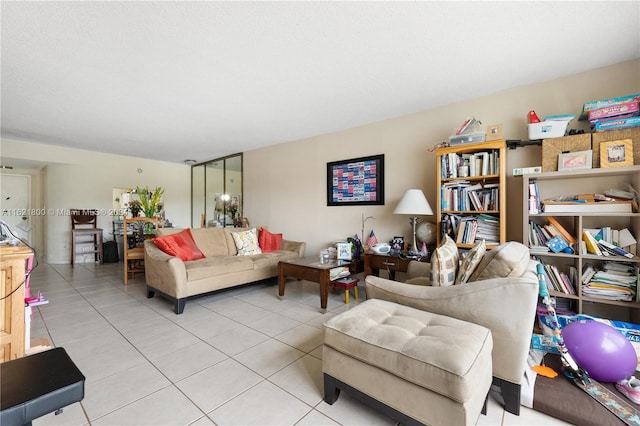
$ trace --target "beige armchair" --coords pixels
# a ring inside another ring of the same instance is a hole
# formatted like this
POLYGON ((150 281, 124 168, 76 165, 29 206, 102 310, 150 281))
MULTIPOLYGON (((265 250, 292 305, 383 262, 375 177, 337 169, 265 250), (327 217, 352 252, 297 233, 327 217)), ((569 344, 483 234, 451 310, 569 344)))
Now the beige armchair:
POLYGON ((520 258, 519 263, 527 262, 517 275, 503 278, 491 278, 445 287, 433 287, 429 285, 429 263, 411 262, 407 271, 408 283, 397 282, 371 275, 366 277, 365 282, 367 299, 380 299, 481 325, 491 330, 493 341, 492 359, 494 383, 500 386, 506 410, 518 416, 520 407, 520 387, 527 364, 527 359, 535 317, 538 293, 538 282, 535 266, 536 262, 520 258))

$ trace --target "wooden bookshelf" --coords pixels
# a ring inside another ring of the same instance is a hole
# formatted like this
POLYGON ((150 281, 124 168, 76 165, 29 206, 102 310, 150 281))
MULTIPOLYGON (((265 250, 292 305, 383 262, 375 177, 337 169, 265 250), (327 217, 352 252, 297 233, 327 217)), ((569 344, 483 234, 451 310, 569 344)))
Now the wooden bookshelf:
POLYGON ((574 212, 543 212, 533 214, 529 212, 529 184, 536 182, 541 200, 568 195, 602 193, 611 188, 626 189, 629 184, 640 190, 640 166, 585 169, 571 171, 547 172, 522 176, 523 244, 529 244, 530 221, 539 225, 548 223, 548 218, 552 217, 578 241, 573 247, 576 253, 531 253, 544 263, 553 264, 566 273, 570 266, 577 268, 577 282, 573 283, 576 290, 576 296, 551 290, 552 296, 570 300, 576 312, 601 316, 615 320, 637 323, 640 319, 640 305, 637 298, 633 301, 617 301, 582 295, 582 271, 587 262, 599 267, 606 261, 621 262, 640 267, 640 258, 637 254, 638 247, 633 247, 634 257, 630 259, 623 256, 600 256, 584 252, 580 248, 583 229, 599 229, 608 226, 614 229, 622 229, 627 228, 635 239, 640 241, 640 213, 574 212))
MULTIPOLYGON (((506 140, 496 140, 484 142, 464 144, 441 148, 436 151, 437 162, 436 166, 437 180, 437 210, 436 214, 438 245, 443 237, 443 230, 447 224, 446 219, 443 226, 443 219, 451 215, 461 218, 476 218, 480 215, 485 215, 499 222, 494 242, 487 242, 487 248, 492 248, 506 241, 506 140), (459 199, 464 202, 453 205, 448 188, 466 184, 473 185, 479 185, 484 189, 490 187, 495 190, 492 195, 493 199, 480 210, 469 200, 459 199), (480 169, 475 175, 471 175, 471 168, 469 165, 469 176, 459 176, 456 169, 452 174, 452 167, 456 168, 461 165, 464 158, 482 158, 484 152, 493 157, 490 163, 491 167, 485 167, 484 158, 480 164, 480 169), (481 172, 484 167, 485 173, 481 172)), ((460 249, 467 249, 473 247, 474 241, 456 243, 460 249)), ((454 240, 458 240, 458 229, 452 229, 454 240)))

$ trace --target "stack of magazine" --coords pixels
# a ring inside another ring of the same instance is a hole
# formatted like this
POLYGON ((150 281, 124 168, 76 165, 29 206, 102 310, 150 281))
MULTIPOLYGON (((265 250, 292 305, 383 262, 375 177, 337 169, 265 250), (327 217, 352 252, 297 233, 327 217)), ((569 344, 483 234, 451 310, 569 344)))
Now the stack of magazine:
POLYGON ((583 270, 583 281, 582 292, 584 296, 588 296, 596 298, 621 301, 633 301, 636 297, 638 274, 637 268, 633 265, 617 262, 605 262, 603 266, 603 270, 597 270, 590 264, 586 264, 583 270))

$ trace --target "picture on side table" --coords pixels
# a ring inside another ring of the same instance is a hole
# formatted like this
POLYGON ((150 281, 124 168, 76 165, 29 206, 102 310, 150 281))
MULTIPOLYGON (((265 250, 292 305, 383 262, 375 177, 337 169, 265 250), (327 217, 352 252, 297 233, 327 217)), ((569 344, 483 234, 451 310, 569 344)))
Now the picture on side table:
POLYGON ((336 244, 337 248, 337 259, 340 260, 351 260, 352 258, 352 244, 350 243, 338 243, 336 244))

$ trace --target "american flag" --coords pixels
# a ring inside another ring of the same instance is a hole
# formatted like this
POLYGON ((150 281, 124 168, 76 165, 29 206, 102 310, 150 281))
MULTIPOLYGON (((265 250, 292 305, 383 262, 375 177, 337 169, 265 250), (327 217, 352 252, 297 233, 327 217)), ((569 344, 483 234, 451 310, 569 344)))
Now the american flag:
POLYGON ((367 241, 367 245, 370 247, 371 247, 378 243, 378 241, 375 235, 373 230, 371 230, 370 235, 367 241))

